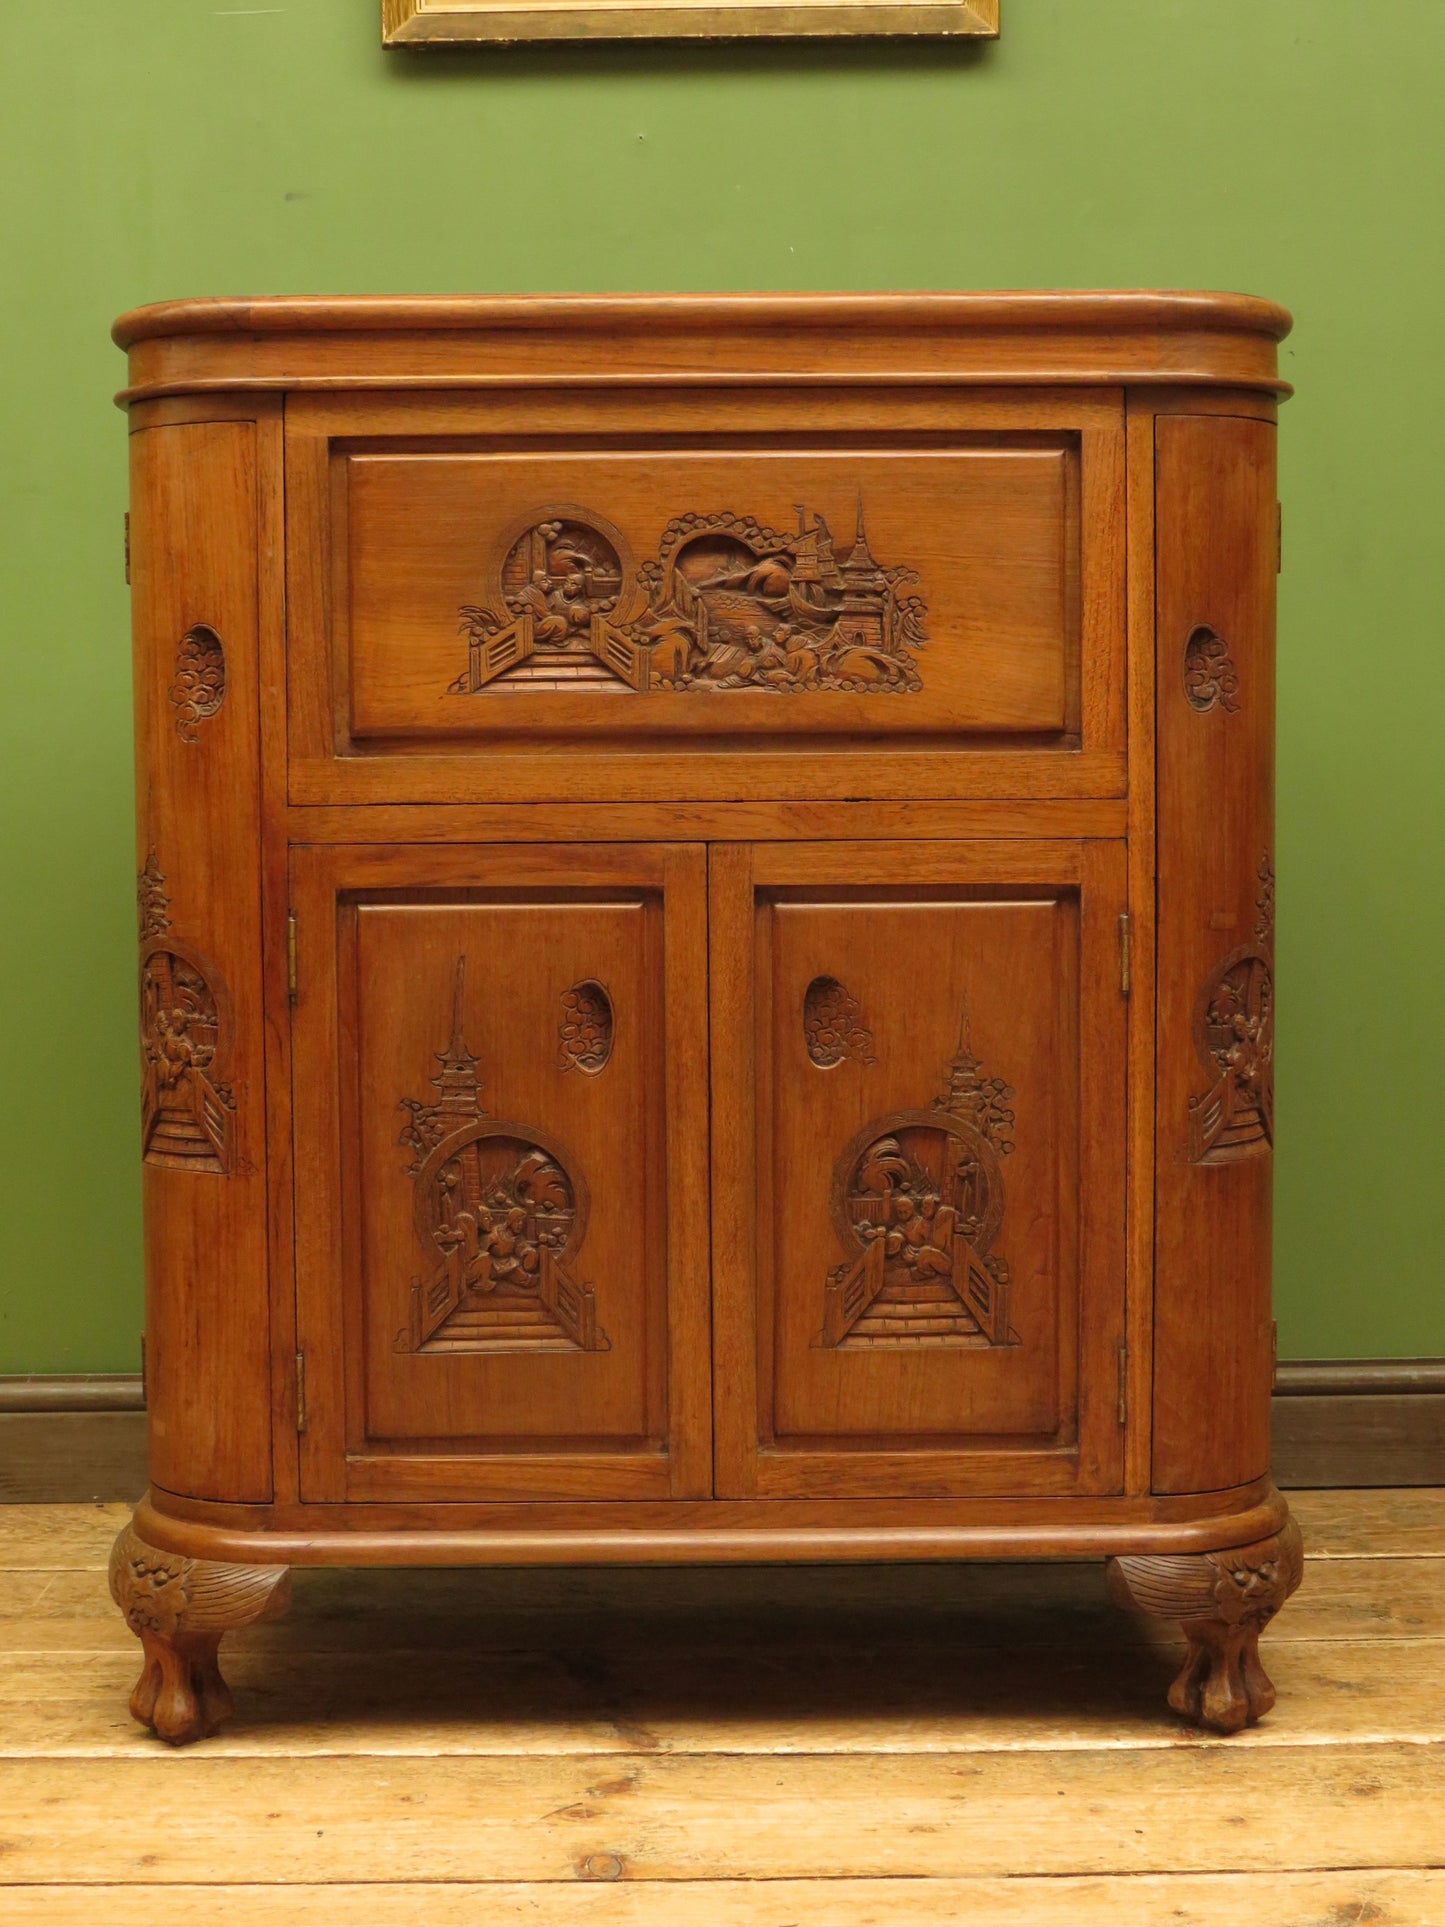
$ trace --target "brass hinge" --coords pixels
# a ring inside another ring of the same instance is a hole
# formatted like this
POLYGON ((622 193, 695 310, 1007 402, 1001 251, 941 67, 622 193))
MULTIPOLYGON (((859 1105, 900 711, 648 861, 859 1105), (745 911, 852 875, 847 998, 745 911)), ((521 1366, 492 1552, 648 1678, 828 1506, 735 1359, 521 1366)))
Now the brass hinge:
POLYGON ((126 511, 123 520, 124 564, 124 579, 127 586, 131 584, 131 552, 130 529, 130 513, 126 511))
POLYGON ((307 1418, 304 1352, 298 1350, 295 1355, 296 1405, 296 1429, 299 1436, 307 1431, 307 1418))
POLYGON ((289 1002, 294 1005, 298 999, 297 942, 297 919, 294 911, 288 914, 287 929, 287 981, 289 1002))
POLYGON ((1118 926, 1120 980, 1120 994, 1126 998, 1131 994, 1131 921, 1127 912, 1119 916, 1118 926))
POLYGON ((1282 503, 1277 501, 1276 538, 1276 570, 1277 574, 1282 572, 1282 503))
POLYGON ((1119 1345, 1117 1356, 1118 1383, 1117 1388, 1117 1422, 1120 1427, 1126 1426, 1127 1420, 1127 1402, 1128 1352, 1127 1345, 1119 1345))
POLYGON ((147 1374, 146 1335, 143 1330, 140 1336, 140 1370, 142 1401, 143 1405, 147 1403, 147 1374))

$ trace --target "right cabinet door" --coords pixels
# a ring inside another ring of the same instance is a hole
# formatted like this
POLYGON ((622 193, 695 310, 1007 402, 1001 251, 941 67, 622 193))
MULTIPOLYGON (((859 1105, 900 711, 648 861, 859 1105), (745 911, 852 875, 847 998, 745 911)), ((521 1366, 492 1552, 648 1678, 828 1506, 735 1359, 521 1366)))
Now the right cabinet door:
POLYGON ((1125 1009, 1118 921, 1126 906, 1122 844, 1018 842, 720 845, 709 852, 713 1092, 715 1417, 720 1496, 939 1497, 1117 1491, 1123 1475, 1118 1351, 1124 1339, 1125 1009))

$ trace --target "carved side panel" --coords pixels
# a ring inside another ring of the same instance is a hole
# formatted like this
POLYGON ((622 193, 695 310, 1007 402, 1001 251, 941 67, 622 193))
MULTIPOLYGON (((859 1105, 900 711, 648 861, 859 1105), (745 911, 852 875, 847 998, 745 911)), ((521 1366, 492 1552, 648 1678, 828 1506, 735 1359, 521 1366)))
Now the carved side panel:
POLYGON ((427 1274, 412 1281, 407 1325, 397 1336, 396 1350, 407 1352, 609 1350, 609 1341, 597 1322, 594 1293, 574 1280, 571 1268, 585 1237, 589 1198, 584 1180, 564 1146, 535 1128, 490 1117, 480 1103, 478 1062, 464 1039, 465 955, 458 957, 455 975, 451 1035, 445 1050, 437 1052, 436 1101, 400 1100, 409 1117, 399 1140, 414 1154, 407 1175, 412 1179, 415 1232, 432 1265, 427 1274))
POLYGON ((849 1256, 828 1275, 820 1345, 830 1348, 995 1346, 1019 1343, 1009 1321, 1010 1274, 1006 1260, 992 1249, 1005 1215, 1001 1159, 1012 1151, 1013 1092, 1000 1078, 983 1076, 981 1063, 971 1052, 965 1008, 956 1054, 947 1070, 947 1084, 930 1109, 890 1114, 870 1122, 846 1147, 835 1166, 830 1203, 838 1240, 849 1256))
POLYGON ((1276 505, 1273 424, 1241 417, 1162 415, 1156 420, 1157 928, 1153 1490, 1166 1494, 1216 1490, 1260 1477, 1268 1468, 1272 1340, 1270 1276, 1275 989, 1272 873, 1260 855, 1273 847, 1274 626, 1276 505))
POLYGON ((593 511, 571 505, 539 508, 502 533, 483 600, 458 611, 469 659, 449 693, 515 689, 672 691, 697 690, 915 692, 922 688, 916 657, 925 640, 926 607, 912 568, 882 565, 870 551, 860 493, 852 544, 840 552, 823 517, 800 504, 794 531, 780 531, 732 511, 681 514, 666 524, 655 557, 637 565, 622 532, 593 511))
POLYGON ((217 714, 225 698, 226 676, 224 648, 219 634, 207 624, 195 624, 184 633, 177 649, 174 677, 167 694, 176 711, 176 730, 182 741, 192 743, 198 741, 198 723, 217 714))
POLYGON ((135 641, 139 1030, 150 1472, 155 1485, 190 1498, 265 1504, 273 1495, 270 1300, 266 1147, 258 654, 263 602, 279 618, 279 553, 266 549, 272 596, 263 596, 258 546, 259 501, 279 480, 279 404, 260 399, 256 418, 137 426, 131 437, 132 615, 135 641))

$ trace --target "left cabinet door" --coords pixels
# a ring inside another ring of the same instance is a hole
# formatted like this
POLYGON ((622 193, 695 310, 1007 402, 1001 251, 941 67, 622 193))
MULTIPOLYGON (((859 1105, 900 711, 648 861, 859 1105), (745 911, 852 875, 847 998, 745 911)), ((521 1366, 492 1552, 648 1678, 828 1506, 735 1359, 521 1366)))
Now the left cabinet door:
POLYGON ((298 846, 290 859, 297 962, 293 1033, 298 1343, 305 1364, 300 1496, 312 1501, 615 1499, 705 1495, 711 1470, 707 1231, 706 859, 702 845, 298 846))

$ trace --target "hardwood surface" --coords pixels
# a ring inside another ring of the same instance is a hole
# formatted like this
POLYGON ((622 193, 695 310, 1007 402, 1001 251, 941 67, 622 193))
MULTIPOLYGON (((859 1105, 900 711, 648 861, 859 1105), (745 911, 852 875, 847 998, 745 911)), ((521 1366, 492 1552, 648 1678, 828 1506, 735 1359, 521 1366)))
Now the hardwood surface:
POLYGON ((135 310, 118 320, 113 337, 129 351, 129 385, 121 401, 294 388, 514 388, 524 384, 578 389, 675 383, 682 372, 697 386, 725 391, 760 379, 823 387, 840 383, 1131 383, 1254 392, 1269 397, 1290 390, 1279 378, 1275 345, 1291 325, 1284 309, 1251 297, 1196 292, 1112 292, 915 295, 367 298, 179 301, 135 310))
POLYGON ((1156 425, 1158 829, 1158 1039, 1156 1100, 1153 1489, 1178 1492, 1255 1477, 1269 1462, 1269 1388, 1273 1367, 1270 1274, 1273 1122, 1274 778, 1275 427, 1230 417, 1163 417, 1156 425), (1230 1372, 1216 1369, 1227 1351, 1230 1372))
POLYGON ((1312 1553, 1305 1586, 1269 1634, 1282 1704, 1255 1729, 1225 1743, 1183 1727, 1158 1697, 1180 1649, 1170 1632, 1107 1605, 1101 1564, 726 1571, 297 1572, 292 1616, 230 1635, 238 1719, 203 1749, 179 1758, 144 1736, 123 1711, 136 1647, 106 1598, 105 1562, 124 1507, 0 1508, 0 1792, 6 1815, 0 1917, 20 1922, 138 1924, 181 1909, 200 1924, 553 1921, 564 1927, 869 1927, 952 1921, 1207 1923, 1289 1922, 1421 1927, 1445 1921, 1439 1826, 1445 1771, 1445 1491, 1294 1494, 1312 1553))
POLYGON ((1197 1659, 1175 1695, 1223 1728, 1269 1709, 1254 1640, 1299 1578, 1298 1540, 1267 1477, 1273 894, 1270 846, 1276 353, 1284 312, 1237 296, 1089 295, 179 303, 124 318, 131 375, 151 1490, 117 1557, 117 1598, 149 1645, 137 1714, 178 1739, 211 1729, 225 1711, 213 1645, 281 1564, 924 1558, 1109 1552, 1138 1604, 1185 1623, 1197 1659))
POLYGON ((145 1231, 147 1381, 151 1467, 155 1479, 193 1496, 271 1498, 272 1486, 266 1270, 267 1169, 260 906, 255 888, 239 887, 255 864, 259 829, 260 754, 257 721, 257 424, 222 422, 136 432, 130 437, 132 593, 135 669, 138 912, 141 949, 142 1169, 145 1231), (210 658, 208 678, 198 676, 202 648, 210 658))

